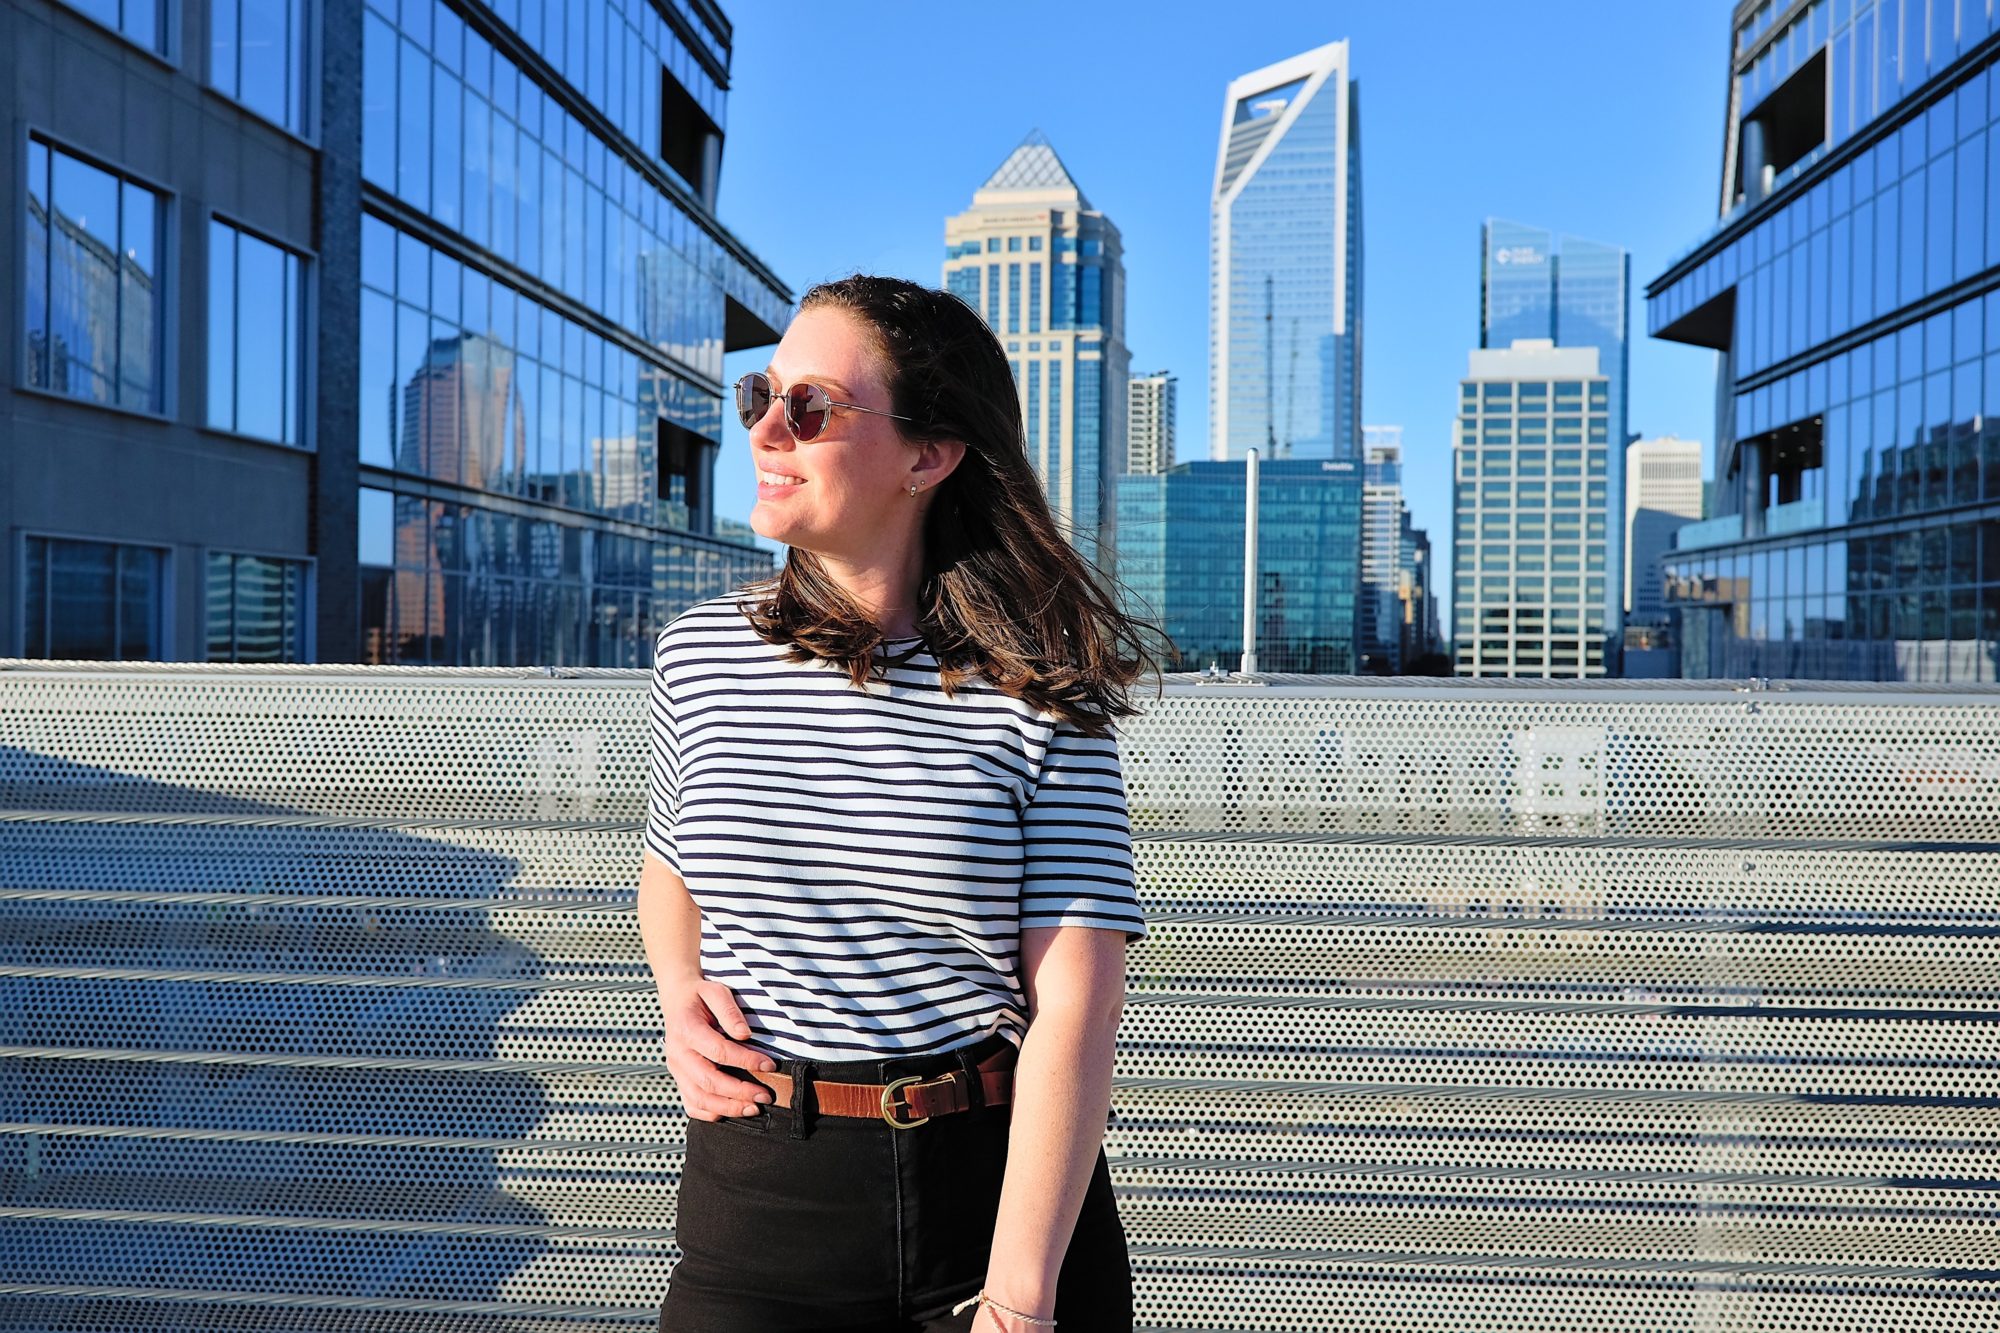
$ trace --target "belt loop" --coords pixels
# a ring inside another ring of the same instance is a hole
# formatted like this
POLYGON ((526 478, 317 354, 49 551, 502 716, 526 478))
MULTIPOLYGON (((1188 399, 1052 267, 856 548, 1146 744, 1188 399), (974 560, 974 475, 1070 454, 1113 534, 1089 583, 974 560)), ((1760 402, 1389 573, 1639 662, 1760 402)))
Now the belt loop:
POLYGON ((801 1059, 790 1061, 792 1083, 790 1139, 802 1139, 806 1137, 808 1119, 817 1115, 817 1105, 815 1084, 818 1068, 817 1062, 801 1059))
POLYGON ((966 1096, 968 1109, 981 1109, 985 1104, 982 1075, 972 1054, 974 1047, 962 1046, 955 1051, 966 1080, 966 1096))

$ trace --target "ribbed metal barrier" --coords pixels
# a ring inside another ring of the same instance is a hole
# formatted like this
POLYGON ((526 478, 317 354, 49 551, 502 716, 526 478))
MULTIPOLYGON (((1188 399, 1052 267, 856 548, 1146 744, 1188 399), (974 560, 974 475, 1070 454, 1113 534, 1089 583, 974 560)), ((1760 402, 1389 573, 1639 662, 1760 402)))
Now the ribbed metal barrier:
MULTIPOLYGON (((1122 736, 1151 936, 1134 950, 1109 1149, 1135 1261, 1141 1322, 1149 1330, 1995 1330, 2000 1311, 2000 695, 1929 687, 1266 679, 1257 685, 1176 680, 1122 736)), ((10 1329, 212 1329, 563 1333, 649 1325, 671 1268, 682 1117, 658 1053, 654 1000, 631 912, 643 798, 643 673, 0 663, 0 1325, 10 1329)))

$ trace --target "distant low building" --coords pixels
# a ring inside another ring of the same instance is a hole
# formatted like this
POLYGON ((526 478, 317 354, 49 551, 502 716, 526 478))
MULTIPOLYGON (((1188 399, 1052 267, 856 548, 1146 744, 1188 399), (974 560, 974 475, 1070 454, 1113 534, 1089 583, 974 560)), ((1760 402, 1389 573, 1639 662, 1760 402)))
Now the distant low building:
MULTIPOLYGON (((1162 624, 1181 656, 1180 669, 1237 668, 1243 649, 1245 462, 1200 461, 1180 464, 1158 475, 1129 475, 1119 480, 1120 577, 1133 612, 1162 624)), ((1257 655, 1260 670, 1279 672, 1354 673, 1360 656, 1355 635, 1362 499, 1361 466, 1348 460, 1288 460, 1261 464, 1259 484, 1257 655)))

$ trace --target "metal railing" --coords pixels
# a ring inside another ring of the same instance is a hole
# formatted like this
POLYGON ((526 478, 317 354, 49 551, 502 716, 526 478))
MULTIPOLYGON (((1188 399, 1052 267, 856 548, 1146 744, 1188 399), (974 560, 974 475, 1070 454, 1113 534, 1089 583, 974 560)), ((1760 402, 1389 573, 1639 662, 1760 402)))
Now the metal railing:
MULTIPOLYGON (((1141 1325, 1152 1330, 1994 1328, 2000 1309, 2000 986, 2000 693, 1951 688, 1696 682, 1419 681, 1270 677, 1253 684, 1175 681, 1121 732, 1149 937, 1132 947, 1109 1149, 1135 1265, 1141 1325)), ((614 1330, 650 1325, 671 1269, 682 1116, 658 1054, 654 998, 631 912, 643 801, 643 673, 66 664, 0 663, 0 1324, 11 1329, 614 1330)))

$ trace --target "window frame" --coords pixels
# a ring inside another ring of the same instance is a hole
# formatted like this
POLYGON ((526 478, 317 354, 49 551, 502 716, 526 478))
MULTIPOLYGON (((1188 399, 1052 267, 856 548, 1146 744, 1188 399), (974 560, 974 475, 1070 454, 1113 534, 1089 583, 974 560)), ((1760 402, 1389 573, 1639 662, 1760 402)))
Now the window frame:
MULTIPOLYGON (((302 95, 300 111, 304 124, 296 130, 273 120, 237 95, 220 87, 215 80, 215 64, 213 8, 225 0, 198 0, 207 6, 210 17, 205 27, 211 38, 201 63, 200 82, 206 92, 300 143, 316 149, 320 147, 319 129, 323 120, 323 54, 320 43, 314 39, 323 33, 321 8, 317 0, 298 0, 305 44, 299 72, 302 95)), ((253 0, 228 0, 239 9, 237 31, 241 33, 240 8, 253 0)), ((162 0, 166 4, 178 6, 179 0, 162 0)))
POLYGON ((27 527, 20 530, 11 544, 17 571, 13 581, 16 611, 12 618, 17 654, 27 660, 68 660, 52 658, 27 659, 28 563, 26 557, 29 542, 34 540, 79 542, 113 546, 128 546, 157 551, 160 556, 160 591, 161 599, 159 656, 147 659, 115 659, 128 660, 177 661, 176 589, 178 582, 178 551, 171 543, 107 538, 101 534, 42 527, 27 527))
POLYGON ((284 241, 262 228, 248 224, 227 210, 210 208, 203 215, 204 242, 217 223, 272 246, 292 256, 299 264, 299 311, 296 323, 299 346, 298 389, 298 441, 293 444, 211 423, 208 398, 210 341, 215 317, 208 303, 212 288, 211 255, 207 243, 202 246, 201 288, 203 293, 202 352, 202 402, 198 428, 207 433, 298 453, 317 453, 317 413, 310 408, 316 401, 318 339, 309 335, 317 325, 319 257, 315 250, 284 241))
MULTIPOLYGON (((202 662, 218 661, 208 656, 207 629, 210 609, 207 570, 210 559, 215 556, 274 560, 300 565, 303 570, 300 604, 301 633, 300 638, 301 664, 318 662, 316 625, 318 560, 315 555, 257 549, 203 545, 197 553, 202 574, 197 602, 197 620, 202 629, 202 662)), ((236 638, 236 627, 232 622, 232 649, 236 638)), ((232 656, 229 660, 233 664, 239 660, 232 656)))
POLYGON ((180 0, 160 0, 162 8, 161 21, 162 49, 156 49, 143 45, 120 28, 106 23, 68 0, 63 0, 55 7, 80 18, 102 31, 110 33, 123 44, 174 71, 179 71, 183 68, 181 33, 182 8, 180 0))
POLYGON ((14 391, 38 396, 47 400, 159 423, 176 422, 179 410, 180 340, 176 328, 181 296, 178 260, 181 237, 178 192, 147 174, 118 165, 103 155, 78 147, 73 139, 56 133, 39 121, 24 119, 16 136, 16 196, 24 213, 28 192, 29 146, 38 141, 50 152, 59 152, 154 194, 158 202, 157 237, 161 404, 158 410, 90 399, 30 383, 27 371, 27 243, 24 223, 20 224, 21 240, 9 262, 16 294, 8 307, 22 346, 12 370, 14 391))

